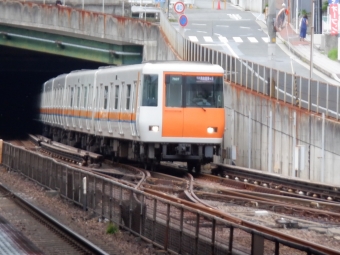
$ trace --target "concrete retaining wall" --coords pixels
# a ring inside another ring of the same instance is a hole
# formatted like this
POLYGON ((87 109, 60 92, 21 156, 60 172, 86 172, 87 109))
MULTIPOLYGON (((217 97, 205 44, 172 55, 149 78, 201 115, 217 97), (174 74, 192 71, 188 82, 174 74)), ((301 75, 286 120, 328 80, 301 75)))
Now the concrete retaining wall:
POLYGON ((44 5, 32 3, 12 2, 0 0, 0 22, 11 25, 17 25, 27 27, 31 27, 35 29, 46 29, 52 32, 54 31, 57 33, 64 32, 71 36, 77 34, 78 37, 85 37, 91 40, 99 40, 97 39, 113 41, 112 43, 125 44, 129 43, 141 45, 144 45, 143 60, 157 60, 176 59, 176 56, 168 46, 164 37, 160 30, 158 25, 136 19, 122 17, 106 14, 92 12, 83 10, 79 10, 66 7, 58 7, 54 5, 44 5))
MULTIPOLYGON (((250 165, 251 168, 279 174, 290 177, 294 176, 307 180, 330 183, 336 185, 340 184, 340 178, 337 167, 340 163, 340 125, 336 122, 325 119, 324 129, 322 116, 318 115, 311 115, 307 112, 301 111, 297 108, 248 91, 235 86, 227 85, 225 102, 226 108, 226 121, 227 125, 224 137, 224 147, 228 150, 234 145, 237 151, 237 159, 234 161, 236 165, 244 167, 249 167, 249 152, 251 156, 250 165), (295 146, 304 146, 304 167, 297 170, 293 167, 298 160, 295 156, 295 146), (272 112, 272 138, 270 138, 270 112, 272 112), (294 112, 296 115, 296 125, 294 125, 294 112), (324 146, 324 158, 323 155, 323 144, 324 146), (269 157, 271 157, 271 165, 270 162, 269 157)), ((230 163, 230 158, 224 162, 230 163)))

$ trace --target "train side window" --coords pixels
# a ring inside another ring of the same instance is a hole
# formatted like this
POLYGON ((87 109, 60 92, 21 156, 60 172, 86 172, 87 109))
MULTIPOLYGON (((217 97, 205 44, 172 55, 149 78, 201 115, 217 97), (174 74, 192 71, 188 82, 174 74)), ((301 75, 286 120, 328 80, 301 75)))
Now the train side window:
POLYGON ((108 101, 108 86, 104 86, 104 109, 107 109, 108 101))
POLYGON ((86 85, 84 88, 84 98, 83 107, 86 108, 87 106, 87 101, 88 91, 86 85))
POLYGON ((144 75, 143 84, 143 91, 142 102, 142 106, 154 106, 152 107, 158 106, 158 75, 156 74, 152 74, 150 75, 144 75))
POLYGON ((119 95, 119 85, 116 85, 115 88, 115 98, 114 109, 117 110, 118 109, 119 95))
POLYGON ((76 105, 78 109, 80 106, 80 88, 78 85, 77 90, 77 105, 76 105))
POLYGON ((70 98, 70 107, 73 107, 73 95, 74 91, 73 87, 69 88, 71 89, 70 98))
POLYGON ((129 110, 130 109, 130 105, 131 91, 131 85, 129 84, 127 84, 126 97, 126 110, 129 110))
POLYGON ((165 79, 166 87, 166 106, 169 107, 182 107, 182 76, 180 75, 166 75, 165 79))

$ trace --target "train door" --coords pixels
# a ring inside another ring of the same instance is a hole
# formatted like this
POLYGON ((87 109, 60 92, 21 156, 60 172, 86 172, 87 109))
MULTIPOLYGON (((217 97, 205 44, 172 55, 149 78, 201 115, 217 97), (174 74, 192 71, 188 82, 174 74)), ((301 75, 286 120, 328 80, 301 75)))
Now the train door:
POLYGON ((73 86, 71 86, 71 97, 70 108, 70 112, 71 122, 72 128, 76 128, 75 117, 75 109, 74 111, 75 105, 75 87, 73 86))
POLYGON ((114 93, 114 87, 113 83, 110 83, 109 89, 108 100, 108 117, 107 121, 108 133, 112 134, 113 132, 112 124, 113 116, 113 105, 114 97, 113 99, 114 93))
POLYGON ((130 121, 130 125, 131 133, 132 137, 135 137, 137 135, 136 120, 136 115, 137 99, 138 91, 137 82, 139 81, 134 81, 132 86, 131 97, 131 108, 130 121))
POLYGON ((119 120, 120 116, 120 101, 121 89, 119 85, 114 85, 113 97, 112 104, 112 111, 110 116, 112 127, 113 129, 117 129, 119 133, 121 132, 119 120))
POLYGON ((122 135, 124 134, 123 130, 124 114, 123 107, 124 109, 123 104, 123 95, 122 91, 124 90, 124 82, 122 82, 121 88, 119 92, 119 110, 120 108, 119 112, 118 121, 119 134, 122 135))
POLYGON ((82 129, 86 128, 87 130, 87 104, 88 92, 88 88, 87 86, 82 84, 82 89, 81 106, 81 127, 82 129))
POLYGON ((81 87, 79 86, 75 86, 76 95, 75 102, 74 112, 75 120, 75 124, 76 128, 81 128, 81 123, 80 106, 80 99, 81 87))
POLYGON ((97 85, 96 87, 95 85, 94 109, 95 116, 94 120, 95 126, 95 131, 101 132, 102 131, 100 121, 100 94, 101 96, 100 89, 101 87, 97 85))
POLYGON ((93 86, 90 85, 92 84, 89 84, 88 89, 88 95, 85 100, 84 103, 85 101, 86 118, 86 128, 88 132, 91 128, 92 111, 93 111, 92 107, 93 99, 93 86))
POLYGON ((164 87, 165 95, 165 101, 163 110, 163 114, 162 135, 166 137, 183 137, 183 123, 184 113, 182 103, 183 102, 182 97, 183 97, 182 92, 182 75, 178 74, 165 74, 165 89, 164 87))
MULTIPOLYGON (((103 85, 102 88, 102 98, 101 103, 102 101, 101 117, 103 125, 103 129, 105 127, 105 123, 109 123, 109 86, 107 85, 103 85)), ((107 130, 102 130, 105 131, 109 131, 107 130)))
POLYGON ((57 124, 60 125, 61 125, 60 109, 60 88, 59 83, 56 89, 56 114, 57 124))

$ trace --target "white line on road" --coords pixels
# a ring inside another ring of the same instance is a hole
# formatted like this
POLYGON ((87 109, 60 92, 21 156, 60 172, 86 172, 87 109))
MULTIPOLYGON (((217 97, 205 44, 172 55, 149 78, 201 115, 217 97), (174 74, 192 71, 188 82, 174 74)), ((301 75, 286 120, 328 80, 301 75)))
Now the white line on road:
POLYGON ((209 36, 205 36, 203 37, 206 42, 213 42, 213 39, 209 36))
POLYGON ((258 43, 258 40, 254 37, 248 37, 249 41, 253 43, 258 43))
POLYGON ((250 29, 250 27, 242 27, 242 26, 239 28, 246 29, 250 29))
POLYGON ((206 26, 206 24, 192 23, 192 25, 202 26, 206 26))
POLYGON ((244 41, 239 37, 233 37, 233 38, 235 42, 241 43, 244 41))
POLYGON ((189 40, 193 42, 198 42, 198 38, 195 36, 188 36, 189 40))
POLYGON ((199 33, 208 33, 205 31, 196 31, 199 33))
POLYGON ((226 43, 228 42, 228 39, 226 37, 220 36, 218 37, 221 42, 226 43))
POLYGON ((265 43, 269 43, 269 38, 267 37, 262 37, 262 39, 265 43))

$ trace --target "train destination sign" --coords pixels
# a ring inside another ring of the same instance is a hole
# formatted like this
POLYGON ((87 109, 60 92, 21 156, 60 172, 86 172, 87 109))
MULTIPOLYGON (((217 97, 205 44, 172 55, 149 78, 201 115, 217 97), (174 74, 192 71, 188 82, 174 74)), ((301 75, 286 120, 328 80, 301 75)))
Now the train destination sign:
POLYGON ((174 8, 175 12, 180 14, 184 12, 185 8, 185 6, 183 2, 177 2, 174 4, 174 8))

